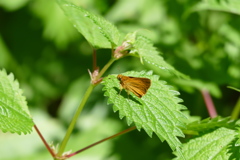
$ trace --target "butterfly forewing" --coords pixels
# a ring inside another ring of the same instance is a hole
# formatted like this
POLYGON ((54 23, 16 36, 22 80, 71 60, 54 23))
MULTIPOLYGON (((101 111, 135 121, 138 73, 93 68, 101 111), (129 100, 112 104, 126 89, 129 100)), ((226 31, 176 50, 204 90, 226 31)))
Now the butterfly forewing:
POLYGON ((121 87, 128 91, 130 91, 140 98, 144 95, 145 95, 151 84, 151 80, 147 78, 135 77, 131 77, 120 75, 117 76, 117 77, 120 81, 121 87))

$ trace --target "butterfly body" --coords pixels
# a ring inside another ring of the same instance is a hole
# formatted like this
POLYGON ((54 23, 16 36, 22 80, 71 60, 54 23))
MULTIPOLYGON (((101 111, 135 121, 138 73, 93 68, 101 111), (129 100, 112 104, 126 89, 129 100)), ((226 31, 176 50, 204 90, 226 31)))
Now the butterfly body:
POLYGON ((117 77, 120 82, 121 88, 123 88, 128 92, 130 91, 131 92, 136 95, 136 96, 140 98, 147 93, 147 91, 151 85, 151 80, 147 78, 137 77, 132 77, 120 75, 117 76, 117 77))

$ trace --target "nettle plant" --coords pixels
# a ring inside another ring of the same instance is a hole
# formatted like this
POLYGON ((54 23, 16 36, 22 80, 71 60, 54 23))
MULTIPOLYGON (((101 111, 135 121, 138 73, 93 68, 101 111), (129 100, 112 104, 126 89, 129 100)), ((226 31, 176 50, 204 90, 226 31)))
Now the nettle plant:
MULTIPOLYGON (((140 97, 131 92, 127 91, 128 94, 118 94, 121 90, 120 82, 117 78, 117 74, 108 75, 103 78, 104 74, 115 61, 132 56, 139 58, 142 64, 154 65, 165 72, 171 73, 179 78, 186 78, 186 76, 176 70, 163 59, 151 42, 146 37, 139 35, 137 31, 128 34, 123 38, 117 28, 112 24, 100 16, 91 13, 80 7, 63 0, 58 0, 58 3, 73 25, 86 39, 95 49, 103 48, 112 50, 112 55, 110 60, 101 70, 95 65, 94 71, 90 72, 91 82, 82 100, 73 117, 65 136, 60 144, 58 149, 54 149, 44 139, 34 122, 29 111, 25 97, 23 95, 18 83, 14 78, 13 74, 7 74, 5 70, 0 71, 0 127, 3 132, 8 132, 22 134, 27 134, 31 133, 33 127, 36 130, 49 152, 50 152, 54 160, 67 159, 95 145, 115 137, 136 129, 139 130, 143 129, 151 137, 154 132, 161 141, 166 141, 176 157, 175 159, 195 159, 203 160, 208 159, 240 159, 239 148, 240 144, 239 137, 239 127, 235 117, 219 117, 216 113, 207 92, 203 92, 204 97, 210 112, 210 118, 202 120, 192 121, 190 115, 185 112, 187 108, 181 104, 182 100, 178 98, 179 92, 174 89, 164 81, 160 80, 158 75, 154 75, 152 71, 128 71, 120 75, 135 77, 141 77, 150 79, 151 83, 150 87, 144 96, 140 97), (108 99, 108 104, 112 105, 114 112, 118 111, 120 119, 126 117, 126 121, 128 125, 134 124, 134 126, 126 130, 104 139, 73 153, 65 152, 65 148, 68 142, 77 120, 91 93, 97 85, 103 85, 103 90, 104 94, 108 99), (185 142, 183 143, 179 140, 179 136, 185 142)), ((137 88, 142 86, 133 86, 137 88)), ((93 55, 96 54, 94 49, 93 55)))

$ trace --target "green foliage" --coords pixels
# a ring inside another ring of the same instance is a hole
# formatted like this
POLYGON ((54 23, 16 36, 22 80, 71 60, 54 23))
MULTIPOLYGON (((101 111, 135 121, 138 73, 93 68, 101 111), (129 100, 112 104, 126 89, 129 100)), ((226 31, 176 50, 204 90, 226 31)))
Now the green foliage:
MULTIPOLYGON (((201 136, 201 137, 194 138, 185 144, 184 144, 182 149, 184 157, 188 160, 203 159, 220 160, 218 159, 224 160, 229 159, 232 153, 229 151, 229 147, 235 147, 233 146, 229 146, 234 139, 237 134, 236 131, 222 127, 221 128, 214 130, 214 131, 201 136)), ((240 157, 238 154, 235 158, 234 156, 235 159, 239 159, 240 157)), ((180 160, 182 158, 175 158, 180 160)))
POLYGON ((179 127, 183 127, 186 125, 182 122, 186 118, 183 113, 180 112, 180 110, 185 108, 178 103, 182 100, 176 97, 179 93, 171 89, 164 81, 160 81, 158 76, 154 75, 150 72, 127 72, 122 75, 128 76, 139 77, 143 77, 151 79, 151 86, 145 95, 141 98, 139 98, 133 94, 126 96, 119 95, 119 89, 119 84, 120 84, 115 75, 108 76, 103 80, 105 95, 109 97, 108 103, 113 104, 114 112, 119 111, 120 118, 126 117, 128 125, 132 124, 133 121, 139 131, 142 127, 147 133, 151 137, 153 131, 162 141, 166 140, 174 151, 175 149, 179 150, 181 145, 180 141, 179 141, 176 136, 185 137, 179 127))
POLYGON ((230 158, 228 159, 236 159, 236 157, 239 157, 240 151, 240 132, 239 128, 240 130, 239 125, 236 130, 237 134, 235 138, 235 140, 233 140, 231 144, 229 146, 229 151, 231 154, 230 158))
POLYGON ((159 54, 159 53, 153 45, 151 41, 146 38, 142 36, 138 36, 135 43, 133 44, 134 48, 133 52, 136 50, 140 57, 140 59, 142 58, 143 60, 151 65, 153 65, 165 71, 169 72, 178 76, 187 77, 181 73, 173 68, 173 67, 164 61, 164 60, 159 54))
POLYGON ((26 6, 26 3, 30 0, 15 0, 9 1, 5 0, 1 0, 0 2, 0 6, 4 6, 4 8, 6 8, 8 10, 13 11, 18 9, 24 6, 25 4, 26 6))
MULTIPOLYGON (((189 134, 196 134, 198 137, 193 137, 189 139, 189 142, 183 144, 182 152, 183 150, 183 156, 187 159, 214 159, 212 160, 219 159, 239 159, 239 145, 237 144, 239 140, 238 133, 239 122, 237 121, 230 120, 230 118, 226 118, 216 117, 217 118, 210 119, 208 118, 201 121, 195 121, 188 124, 184 133, 189 134)), ((181 159, 180 157, 175 159, 181 159)))
MULTIPOLYGON (((27 100, 36 123, 45 122, 40 129, 48 141, 62 139, 74 112, 81 101, 89 82, 87 69, 92 67, 91 46, 98 49, 94 57, 93 63, 101 69, 106 68, 101 74, 111 74, 103 79, 105 95, 109 97, 107 102, 113 104, 114 112, 119 111, 120 118, 126 117, 127 125, 134 124, 139 129, 144 129, 151 138, 147 138, 145 134, 134 132, 129 133, 103 145, 101 154, 90 149, 82 154, 77 155, 76 159, 96 158, 117 160, 122 159, 159 159, 163 160, 175 158, 171 151, 175 150, 176 159, 239 159, 239 129, 238 120, 240 109, 240 100, 238 95, 240 74, 240 23, 239 12, 240 8, 238 0, 165 1, 153 0, 125 0, 117 1, 77 0, 59 0, 55 1, 41 0, 20 0, 16 1, 2 0, 0 4, 0 22, 0 67, 12 72, 21 85, 27 100), (124 72, 125 76, 147 77, 151 79, 152 85, 145 96, 139 98, 130 92, 129 96, 124 90, 120 94, 119 83, 116 77, 118 72, 124 72), (208 117, 203 97, 199 92, 203 89, 211 94, 219 116, 213 119, 209 118, 197 121, 195 117, 208 117), (121 60, 113 59, 118 64, 110 65, 107 61, 115 52, 117 48, 123 46, 122 37, 127 34, 125 41, 130 44, 119 53, 125 54, 121 60), (188 106, 189 115, 184 116, 181 110, 188 106), (62 126, 61 131, 55 130, 53 126, 62 126), (135 35, 139 30, 150 31, 135 35), (142 70, 151 70, 154 72, 146 72, 142 70), (159 139, 168 142, 160 143, 159 139), (49 133, 50 129, 52 137, 48 137, 49 133), (191 79, 185 79, 187 74, 191 79), (226 87, 231 86, 235 91, 226 87), (78 30, 84 38, 79 35, 78 30)), ((104 138, 127 128, 125 124, 118 120, 110 107, 107 107, 105 98, 101 97, 103 90, 99 86, 95 87, 80 117, 70 140, 67 150, 79 150, 79 144, 85 146, 93 140, 104 138)), ((1 108, 1 128, 3 132, 29 133, 33 124, 26 105, 25 99, 12 75, 7 75, 4 71, 0 71, 1 108), (8 113, 8 117, 4 117, 3 113, 8 113)), ((7 138, 15 135, 1 134, 1 156, 8 160, 23 159, 49 159, 49 154, 40 142, 35 141, 38 137, 33 134, 20 142, 7 138), (20 151, 21 146, 31 146, 31 149, 25 148, 20 151)))
POLYGON ((36 0, 38 1, 33 1, 31 10, 33 14, 35 14, 42 22, 44 27, 43 28, 43 35, 45 38, 54 42, 58 48, 62 49, 67 47, 67 45, 68 45, 76 40, 79 35, 75 28, 72 27, 72 25, 62 11, 61 8, 57 5, 55 0, 54 1, 36 0), (42 10, 46 10, 43 13, 42 10), (51 12, 51 14, 48 13, 51 12), (61 15, 63 16, 58 16, 61 15))
POLYGON ((0 74, 0 105, 1 109, 0 116, 0 129, 4 132, 8 132, 21 134, 22 133, 26 134, 31 132, 32 131, 33 123, 32 119, 30 116, 26 102, 25 97, 22 96, 22 91, 19 87, 19 83, 15 80, 14 79, 13 74, 7 75, 6 71, 1 69, 0 74))
POLYGON ((196 133, 200 134, 211 131, 218 128, 222 127, 231 128, 229 129, 234 129, 236 124, 235 124, 236 122, 232 120, 231 121, 229 117, 224 118, 218 117, 216 117, 212 119, 208 118, 205 119, 200 121, 195 121, 188 124, 186 128, 186 132, 198 132, 196 133))
POLYGON ((78 6, 75 5, 67 1, 63 0, 58 0, 58 2, 61 7, 64 11, 66 15, 73 24, 78 30, 88 41, 93 47, 98 48, 112 48, 118 45, 120 35, 118 31, 115 27, 115 26, 101 17, 91 13, 78 6))
POLYGON ((236 14, 240 15, 239 9, 240 7, 240 2, 237 0, 229 0, 231 1, 225 0, 204 0, 202 1, 197 4, 196 5, 194 9, 197 10, 208 10, 208 9, 210 10, 223 11, 236 14))
POLYGON ((229 86, 228 88, 232 89, 236 91, 240 92, 240 89, 238 89, 234 87, 229 86))

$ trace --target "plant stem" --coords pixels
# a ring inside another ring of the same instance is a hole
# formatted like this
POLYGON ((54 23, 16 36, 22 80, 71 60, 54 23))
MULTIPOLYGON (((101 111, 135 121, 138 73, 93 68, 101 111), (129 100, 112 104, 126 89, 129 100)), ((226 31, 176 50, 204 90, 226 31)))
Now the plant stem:
MULTIPOLYGON (((60 157, 63 153, 67 143, 69 139, 74 127, 76 123, 77 119, 79 116, 82 110, 85 105, 87 100, 92 92, 92 91, 96 85, 92 84, 88 87, 88 88, 76 112, 75 113, 74 117, 73 117, 71 122, 66 133, 64 138, 61 144, 60 145, 59 150, 57 154, 58 157, 60 157)), ((111 65, 116 59, 115 58, 111 58, 110 60, 103 68, 100 72, 98 76, 97 77, 97 78, 101 78, 101 77, 111 65)))
POLYGON ((235 105, 234 109, 231 115, 231 119, 237 120, 239 115, 240 109, 240 98, 239 96, 236 106, 235 105))
POLYGON ((201 92, 203 96, 205 103, 209 113, 210 117, 213 118, 217 116, 217 113, 211 97, 208 91, 206 90, 201 90, 201 92))
POLYGON ((58 152, 57 155, 58 156, 60 157, 64 151, 64 150, 69 139, 73 129, 76 123, 77 119, 79 116, 82 110, 85 105, 87 100, 92 92, 93 88, 94 90, 95 85, 91 84, 88 88, 76 112, 75 113, 74 117, 73 117, 68 129, 64 138, 61 144, 58 152))
POLYGON ((101 78, 102 76, 111 65, 116 59, 115 58, 111 58, 109 62, 103 67, 98 76, 98 78, 101 78))
POLYGON ((55 157, 55 153, 53 151, 44 138, 36 125, 35 123, 34 126, 34 127, 37 133, 41 139, 48 150, 52 156, 53 157, 55 157))
POLYGON ((96 51, 97 50, 93 49, 93 53, 92 57, 93 63, 93 69, 92 67, 93 71, 97 68, 97 56, 96 51))
POLYGON ((132 127, 127 129, 111 136, 103 139, 92 144, 88 146, 73 153, 68 155, 69 156, 65 156, 69 158, 81 152, 85 151, 85 150, 95 146, 98 144, 99 144, 105 141, 116 137, 124 134, 136 129, 136 127, 134 126, 132 127))

